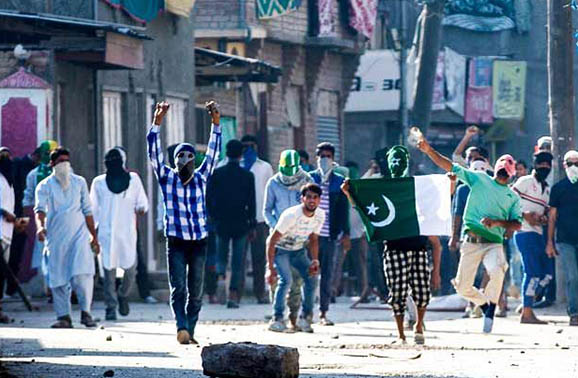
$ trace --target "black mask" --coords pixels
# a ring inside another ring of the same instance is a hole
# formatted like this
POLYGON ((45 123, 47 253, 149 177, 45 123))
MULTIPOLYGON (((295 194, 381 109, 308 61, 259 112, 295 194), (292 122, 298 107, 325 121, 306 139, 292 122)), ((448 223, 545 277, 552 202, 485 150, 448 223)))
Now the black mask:
POLYGON ((195 164, 194 160, 189 162, 183 166, 178 170, 178 174, 183 184, 188 184, 194 173, 195 168, 195 164))
POLYGON ((128 187, 130 183, 130 174, 125 170, 124 165, 123 157, 118 149, 115 148, 108 151, 105 157, 106 175, 105 180, 110 191, 117 194, 125 191, 128 187))
POLYGON ((13 164, 12 160, 8 157, 3 157, 1 158, 0 159, 0 173, 5 177, 8 182, 10 186, 13 186, 13 178, 14 180, 13 171, 13 164))
POLYGON ((539 168, 535 168, 535 175, 538 181, 543 182, 545 181, 551 171, 551 168, 545 167, 541 167, 539 168))

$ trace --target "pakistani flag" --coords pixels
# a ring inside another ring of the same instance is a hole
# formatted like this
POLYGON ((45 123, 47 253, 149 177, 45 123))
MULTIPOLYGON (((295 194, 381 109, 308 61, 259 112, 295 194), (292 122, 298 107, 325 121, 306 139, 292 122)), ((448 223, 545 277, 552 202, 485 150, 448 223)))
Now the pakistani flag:
POLYGON ((350 192, 356 204, 366 229, 368 240, 373 241, 394 240, 407 237, 418 236, 434 236, 451 235, 451 206, 450 179, 444 175, 426 175, 406 178, 386 179, 366 179, 350 181, 350 192))

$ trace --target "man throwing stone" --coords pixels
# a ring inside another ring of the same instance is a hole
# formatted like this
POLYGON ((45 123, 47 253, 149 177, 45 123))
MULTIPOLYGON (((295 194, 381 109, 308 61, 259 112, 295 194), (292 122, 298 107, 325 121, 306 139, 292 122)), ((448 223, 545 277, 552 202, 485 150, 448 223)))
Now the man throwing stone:
POLYGON ((175 169, 170 168, 164 164, 160 136, 160 126, 170 106, 166 101, 156 105, 152 126, 147 136, 149 158, 160 185, 164 202, 165 216, 165 234, 167 238, 168 268, 171 297, 171 307, 177 322, 177 339, 180 344, 198 344, 193 335, 202 305, 203 287, 207 238, 206 186, 216 164, 221 146, 220 114, 216 102, 207 103, 207 109, 212 119, 212 128, 206 156, 199 168, 195 169, 195 147, 188 143, 180 143, 174 151, 175 169))
POLYGON ((279 279, 275 293, 273 306, 274 314, 268 330, 284 333, 287 329, 284 319, 285 299, 292 283, 291 267, 298 271, 304 281, 302 313, 297 323, 298 327, 305 330, 309 328, 313 314, 314 298, 316 283, 316 276, 319 271, 319 235, 325 220, 325 212, 319 208, 322 192, 318 185, 311 183, 301 187, 301 205, 291 207, 284 211, 267 241, 268 282, 272 285, 278 275, 279 279), (307 242, 312 261, 308 256, 306 246, 307 242))
POLYGON ((473 172, 453 162, 432 148, 424 138, 418 142, 417 147, 423 152, 438 166, 448 172, 452 172, 471 189, 464 216, 465 240, 461 250, 461 258, 459 263, 457 275, 453 283, 458 293, 468 300, 480 306, 484 314, 484 323, 483 332, 491 333, 496 305, 499 300, 505 273, 508 267, 503 248, 504 234, 508 231, 518 231, 521 227, 522 216, 519 196, 510 189, 507 184, 510 178, 515 175, 515 160, 509 155, 504 155, 497 160, 493 178, 482 172, 473 172), (483 293, 472 285, 478 268, 482 261, 490 278, 483 293))

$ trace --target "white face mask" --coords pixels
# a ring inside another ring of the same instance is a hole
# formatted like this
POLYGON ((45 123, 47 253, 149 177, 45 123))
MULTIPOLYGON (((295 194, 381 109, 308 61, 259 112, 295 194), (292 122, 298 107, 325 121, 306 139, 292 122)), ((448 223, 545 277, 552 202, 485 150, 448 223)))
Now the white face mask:
POLYGON ((574 184, 578 182, 578 167, 574 165, 566 168, 566 173, 568 178, 572 184, 574 184))
POLYGON ((55 166, 54 167, 54 174, 57 179, 61 185, 64 189, 67 189, 70 183, 70 179, 71 167, 70 162, 66 161, 60 163, 55 166))

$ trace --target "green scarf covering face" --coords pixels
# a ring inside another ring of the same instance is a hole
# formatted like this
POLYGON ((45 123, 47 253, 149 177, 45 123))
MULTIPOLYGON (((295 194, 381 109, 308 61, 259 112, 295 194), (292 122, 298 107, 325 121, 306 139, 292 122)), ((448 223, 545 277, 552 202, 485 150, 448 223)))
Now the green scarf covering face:
POLYGON ((394 178, 408 177, 409 173, 409 152, 406 147, 398 145, 393 147, 388 151, 387 156, 387 160, 389 169, 391 173, 391 177, 394 178))
POLYGON ((281 153, 279 165, 279 171, 285 176, 291 177, 295 175, 299 171, 300 165, 300 157, 297 151, 293 150, 286 150, 281 153))
POLYGON ((37 184, 52 174, 52 167, 49 165, 50 161, 50 154, 53 150, 57 148, 58 145, 56 141, 51 140, 47 140, 42 142, 38 148, 38 150, 40 157, 40 163, 38 167, 37 184))

